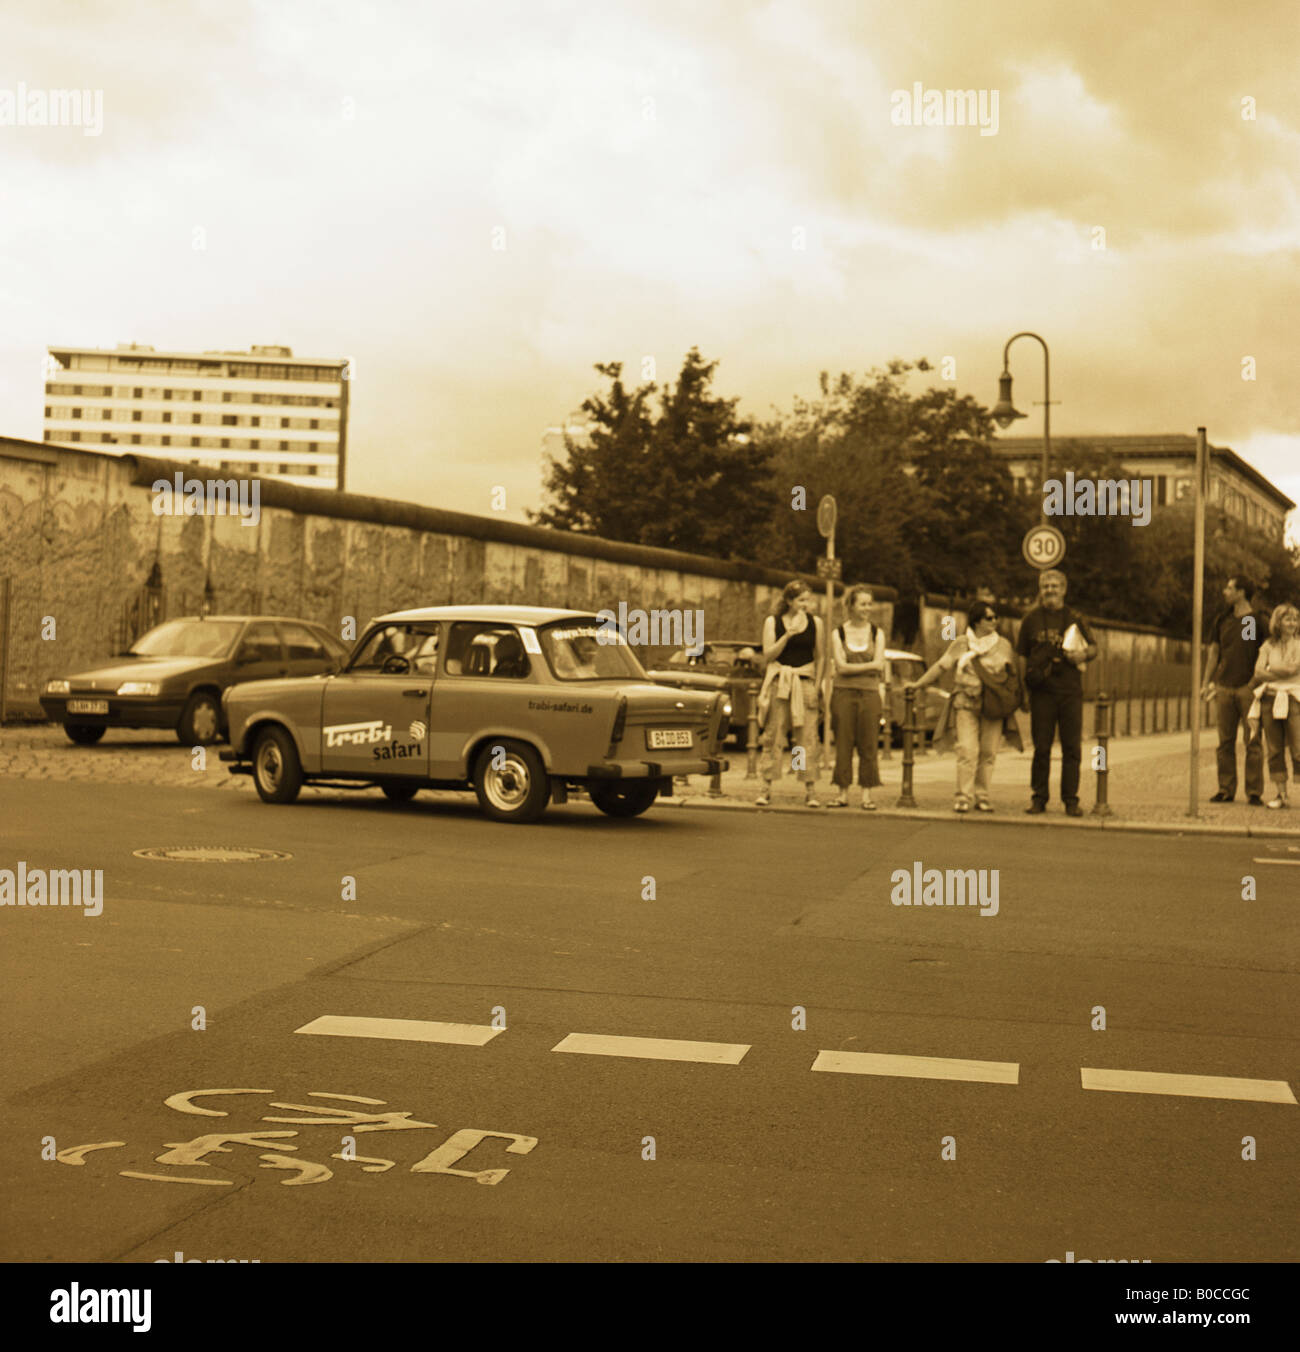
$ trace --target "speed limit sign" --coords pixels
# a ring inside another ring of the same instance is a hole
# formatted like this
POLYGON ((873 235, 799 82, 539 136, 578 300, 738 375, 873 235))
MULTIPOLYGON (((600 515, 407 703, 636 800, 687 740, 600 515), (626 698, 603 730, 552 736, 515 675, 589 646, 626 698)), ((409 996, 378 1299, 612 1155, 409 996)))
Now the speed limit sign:
POLYGON ((1030 565, 1040 570, 1051 568, 1060 563, 1065 556, 1066 544, 1063 534, 1056 527, 1040 523, 1026 531, 1022 544, 1022 554, 1030 565))

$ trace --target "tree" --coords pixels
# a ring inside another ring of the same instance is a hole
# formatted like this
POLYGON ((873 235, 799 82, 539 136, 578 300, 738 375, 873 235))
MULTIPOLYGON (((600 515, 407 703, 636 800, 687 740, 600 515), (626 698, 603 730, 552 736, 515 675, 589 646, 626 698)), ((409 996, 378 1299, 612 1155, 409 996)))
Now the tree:
POLYGON ((661 390, 657 417, 650 404, 657 385, 648 382, 629 392, 622 382, 622 363, 598 363, 594 369, 611 382, 608 394, 590 396, 582 405, 590 424, 586 439, 565 438, 565 460, 549 457, 545 474, 546 505, 530 517, 536 524, 636 543, 736 559, 751 559, 771 511, 769 455, 752 440, 752 423, 736 415, 737 399, 714 398, 709 390, 718 362, 705 362, 695 347, 685 357, 678 380, 661 390))

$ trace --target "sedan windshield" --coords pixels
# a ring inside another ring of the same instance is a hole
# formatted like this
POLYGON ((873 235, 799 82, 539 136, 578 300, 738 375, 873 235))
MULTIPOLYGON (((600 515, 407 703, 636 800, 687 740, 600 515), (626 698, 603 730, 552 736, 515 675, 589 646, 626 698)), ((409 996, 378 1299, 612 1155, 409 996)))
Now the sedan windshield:
POLYGON ((128 650, 131 655, 179 657, 218 658, 226 655, 242 628, 242 623, 237 621, 173 620, 156 627, 143 634, 128 650))
POLYGON ((643 681, 647 679, 641 664, 619 634, 608 635, 599 622, 562 621, 537 631, 543 651, 556 677, 562 680, 622 679, 643 681))

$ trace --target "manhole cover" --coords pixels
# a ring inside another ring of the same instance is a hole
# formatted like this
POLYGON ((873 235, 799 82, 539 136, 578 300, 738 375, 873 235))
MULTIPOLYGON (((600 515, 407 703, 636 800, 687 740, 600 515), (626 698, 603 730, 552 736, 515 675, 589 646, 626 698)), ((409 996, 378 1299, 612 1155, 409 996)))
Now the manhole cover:
POLYGON ((180 846, 176 847, 151 847, 134 851, 135 856, 148 859, 184 862, 202 862, 225 863, 279 861, 292 859, 292 855, 286 852, 249 847, 203 846, 180 846))

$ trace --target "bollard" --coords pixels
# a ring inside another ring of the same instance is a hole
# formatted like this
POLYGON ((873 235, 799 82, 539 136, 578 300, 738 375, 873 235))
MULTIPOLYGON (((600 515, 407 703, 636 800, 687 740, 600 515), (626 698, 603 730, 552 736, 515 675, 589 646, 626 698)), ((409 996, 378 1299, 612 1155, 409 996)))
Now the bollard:
POLYGON ((710 782, 707 792, 707 796, 714 798, 722 797, 721 771, 714 773, 710 778, 710 782))
POLYGON ((1145 686, 1139 699, 1140 727, 1140 734, 1145 735, 1147 731, 1146 720, 1146 699, 1145 686))
POLYGON ((746 754, 747 758, 746 780, 758 779, 758 758, 759 754, 758 739, 758 712, 757 708, 760 685, 756 679, 747 683, 748 705, 746 754))
POLYGON ((1130 683, 1126 691, 1126 706, 1125 737, 1132 737, 1132 688, 1130 683))
POLYGON ((878 760, 892 760, 892 732, 891 705, 888 686, 881 686, 881 706, 883 723, 878 732, 878 760))
POLYGON ((904 704, 902 774, 901 791, 896 806, 913 808, 917 806, 913 793, 913 769, 914 757, 913 750, 916 727, 915 720, 915 690, 907 689, 903 692, 904 704))
POLYGON ((1096 799, 1092 815, 1102 817, 1112 815, 1112 810, 1108 802, 1108 743, 1110 739, 1110 701, 1105 692, 1098 691, 1095 709, 1095 733, 1097 745, 1101 752, 1100 764, 1096 771, 1096 799))
POLYGON ((1170 730, 1169 725, 1169 693, 1167 687, 1163 693, 1163 724, 1162 731, 1167 732, 1170 730))

